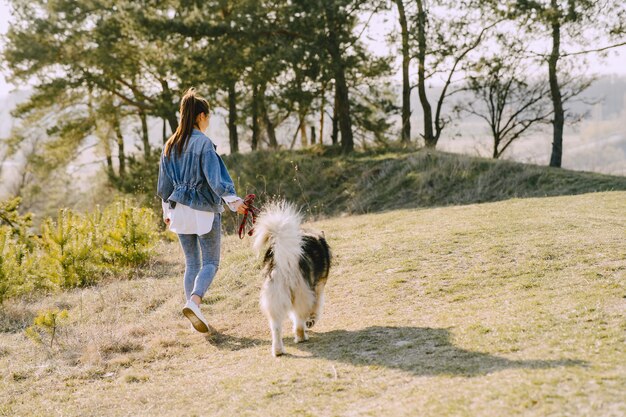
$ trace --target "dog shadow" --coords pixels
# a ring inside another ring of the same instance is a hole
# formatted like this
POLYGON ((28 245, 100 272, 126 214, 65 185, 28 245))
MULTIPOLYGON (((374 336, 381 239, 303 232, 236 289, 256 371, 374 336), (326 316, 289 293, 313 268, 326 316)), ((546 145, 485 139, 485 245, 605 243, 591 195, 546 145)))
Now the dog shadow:
POLYGON ((308 352, 314 357, 320 357, 339 362, 362 366, 381 366, 406 371, 418 376, 450 375, 470 377, 484 375, 506 369, 541 369, 571 366, 587 366, 585 361, 570 359, 546 360, 512 360, 486 353, 466 350, 453 345, 450 340, 450 332, 444 328, 388 327, 375 326, 356 331, 336 330, 323 333, 311 334, 311 341, 297 345, 298 349, 308 352))

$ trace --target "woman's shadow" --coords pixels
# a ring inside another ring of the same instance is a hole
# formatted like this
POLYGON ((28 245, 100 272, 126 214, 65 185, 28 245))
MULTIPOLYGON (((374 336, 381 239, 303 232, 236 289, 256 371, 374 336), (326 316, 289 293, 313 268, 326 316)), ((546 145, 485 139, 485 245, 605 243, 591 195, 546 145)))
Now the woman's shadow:
POLYGON ((448 375, 471 376, 483 375, 505 369, 514 369, 519 368, 538 369, 571 366, 585 366, 587 362, 574 359, 540 360, 513 360, 491 354, 463 349, 453 345, 450 340, 450 330, 439 328, 397 327, 376 326, 354 331, 338 330, 316 334, 312 334, 309 342, 296 345, 298 349, 309 352, 315 357, 322 357, 330 360, 357 365, 373 365, 402 370, 419 376, 432 375, 448 375))

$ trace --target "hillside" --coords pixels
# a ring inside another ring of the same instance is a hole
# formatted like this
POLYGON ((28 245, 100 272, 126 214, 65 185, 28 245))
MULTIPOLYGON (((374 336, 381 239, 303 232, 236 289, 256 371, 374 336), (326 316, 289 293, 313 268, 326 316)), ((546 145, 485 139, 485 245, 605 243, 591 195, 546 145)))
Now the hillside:
MULTIPOLYGON (((269 355, 269 330, 258 308, 259 268, 251 253, 248 239, 225 238, 221 267, 202 308, 217 332, 206 337, 192 331, 181 313, 183 257, 177 242, 161 243, 161 258, 142 271, 140 279, 115 281, 62 294, 7 304, 0 322, 0 415, 192 415, 429 416, 458 415, 505 416, 585 415, 620 416, 626 414, 626 364, 624 311, 626 307, 626 257, 624 243, 626 191, 559 197, 512 199, 498 202, 423 209, 405 209, 327 219, 306 225, 324 230, 334 253, 325 314, 308 343, 295 345, 288 333, 285 338, 288 356, 276 359, 269 355), (69 309, 69 323, 60 329, 52 349, 27 340, 23 330, 38 310, 54 306, 69 309)), ((596 181, 598 177, 581 174, 577 179, 539 169, 533 180, 517 181, 521 190, 550 179, 554 189, 580 189, 582 180, 596 181)), ((367 193, 353 189, 373 210, 404 205, 408 191, 388 180, 388 192, 396 194, 398 205, 389 198, 381 202, 382 190, 367 193)), ((512 164, 483 165, 490 174, 485 182, 471 176, 468 181, 494 191, 493 198, 507 198, 495 192, 497 183, 509 184, 512 164)), ((375 187, 367 178, 402 178, 394 169, 384 170, 388 160, 372 156, 367 162, 381 171, 367 173, 359 180, 363 187, 375 187)), ((475 192, 447 182, 449 193, 437 192, 441 204, 461 203, 475 197, 475 192)), ((445 156, 405 156, 407 164, 434 164, 445 156)), ((403 176, 424 185, 438 174, 403 176)), ((348 164, 325 168, 350 173, 348 164)), ((345 196, 343 208, 354 208, 345 196)))
POLYGON ((344 157, 334 154, 332 147, 305 151, 260 152, 226 156, 225 160, 240 194, 255 193, 263 200, 274 195, 280 195, 301 205, 308 215, 319 218, 330 215, 359 214, 402 208, 428 207, 480 203, 514 198, 568 195, 602 191, 626 190, 626 177, 566 170, 502 160, 496 160, 422 149, 417 151, 376 149, 344 157))

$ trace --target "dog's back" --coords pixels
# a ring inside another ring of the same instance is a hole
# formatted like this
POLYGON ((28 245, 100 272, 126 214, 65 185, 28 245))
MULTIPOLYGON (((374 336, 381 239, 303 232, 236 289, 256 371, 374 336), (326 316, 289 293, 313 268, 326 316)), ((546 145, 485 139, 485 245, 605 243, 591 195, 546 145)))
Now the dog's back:
POLYGON ((315 289, 317 284, 326 281, 330 270, 331 255, 330 250, 323 233, 310 233, 303 233, 302 240, 302 251, 299 264, 302 275, 305 280, 311 289, 315 289))

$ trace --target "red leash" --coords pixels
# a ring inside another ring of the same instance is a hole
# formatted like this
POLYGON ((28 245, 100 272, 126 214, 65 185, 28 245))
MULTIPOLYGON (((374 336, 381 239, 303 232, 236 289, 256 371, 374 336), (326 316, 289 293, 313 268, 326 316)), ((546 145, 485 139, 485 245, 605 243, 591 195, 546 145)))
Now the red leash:
POLYGON ((249 225, 250 229, 246 234, 251 237, 254 231, 254 226, 259 209, 253 206, 254 199, 256 198, 256 194, 248 194, 244 200, 244 204, 246 205, 245 213, 244 213, 242 221, 239 228, 239 235, 240 239, 243 239, 246 233, 245 232, 246 225, 249 225), (251 214, 249 221, 249 214, 251 214))

